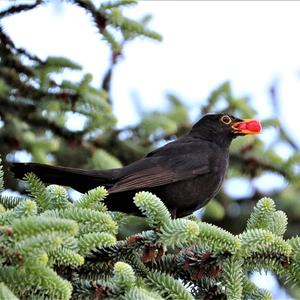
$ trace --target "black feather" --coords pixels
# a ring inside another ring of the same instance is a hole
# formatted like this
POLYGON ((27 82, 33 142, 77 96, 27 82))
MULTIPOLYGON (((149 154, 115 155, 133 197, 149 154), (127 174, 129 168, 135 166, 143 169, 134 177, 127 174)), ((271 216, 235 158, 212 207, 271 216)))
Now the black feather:
MULTIPOLYGON (((10 168, 17 178, 23 178, 25 173, 33 172, 43 181, 47 183, 69 186, 81 192, 85 192, 100 185, 106 187, 110 193, 105 202, 110 210, 121 211, 128 213, 139 213, 132 200, 135 193, 140 190, 151 191, 161 198, 170 211, 178 216, 185 216, 206 204, 220 190, 228 165, 229 147, 232 140, 235 136, 230 126, 223 125, 220 121, 223 114, 212 114, 205 116, 197 123, 193 127, 190 133, 150 153, 142 159, 122 168, 107 170, 90 170, 62 167, 33 163, 10 163, 10 168)), ((241 121, 240 119, 230 116, 233 121, 241 121)))

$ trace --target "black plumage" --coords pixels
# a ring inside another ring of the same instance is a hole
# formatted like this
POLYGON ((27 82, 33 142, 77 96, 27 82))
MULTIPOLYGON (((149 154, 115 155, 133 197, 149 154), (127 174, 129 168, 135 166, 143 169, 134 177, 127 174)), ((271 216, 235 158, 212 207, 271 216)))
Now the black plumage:
POLYGON ((107 170, 88 170, 55 166, 33 163, 10 163, 10 168, 17 178, 22 178, 26 172, 34 172, 43 182, 69 186, 81 192, 85 192, 100 185, 105 186, 109 191, 109 196, 104 201, 110 210, 136 214, 140 213, 132 201, 135 192, 143 190, 152 192, 161 198, 173 216, 181 217, 189 214, 203 206, 213 197, 217 194, 221 186, 228 167, 229 157, 229 147, 233 139, 239 135, 260 133, 260 122, 253 120, 242 120, 227 114, 208 114, 195 124, 188 134, 150 153, 145 157, 122 168, 107 170))

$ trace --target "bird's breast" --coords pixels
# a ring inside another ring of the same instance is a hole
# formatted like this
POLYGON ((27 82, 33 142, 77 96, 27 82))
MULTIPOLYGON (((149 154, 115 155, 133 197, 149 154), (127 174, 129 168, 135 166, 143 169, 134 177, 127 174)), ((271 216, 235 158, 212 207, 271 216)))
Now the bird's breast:
POLYGON ((211 199, 217 194, 221 187, 228 167, 228 156, 224 156, 221 160, 219 155, 219 159, 212 162, 211 165, 210 172, 197 176, 192 179, 185 180, 170 184, 164 187, 159 189, 159 193, 162 198, 170 210, 176 209, 178 217, 187 215, 200 208, 207 204, 207 202, 211 199))

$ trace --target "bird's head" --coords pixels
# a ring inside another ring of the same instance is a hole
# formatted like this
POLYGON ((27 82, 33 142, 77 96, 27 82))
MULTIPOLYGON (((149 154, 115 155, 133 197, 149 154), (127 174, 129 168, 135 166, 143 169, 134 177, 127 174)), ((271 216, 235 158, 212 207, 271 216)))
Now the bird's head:
POLYGON ((260 122, 254 119, 241 119, 229 114, 223 113, 217 114, 208 114, 202 117, 193 127, 190 133, 196 137, 201 137, 210 140, 214 141, 221 144, 224 143, 230 143, 232 139, 238 136, 247 135, 251 134, 252 135, 260 133, 262 128, 260 122))

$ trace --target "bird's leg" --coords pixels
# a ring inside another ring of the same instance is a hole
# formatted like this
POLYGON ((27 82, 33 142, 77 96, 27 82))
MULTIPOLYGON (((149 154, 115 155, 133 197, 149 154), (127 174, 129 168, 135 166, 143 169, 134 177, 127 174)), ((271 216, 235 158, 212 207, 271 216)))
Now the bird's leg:
POLYGON ((176 219, 177 208, 170 210, 171 217, 172 219, 176 219))

